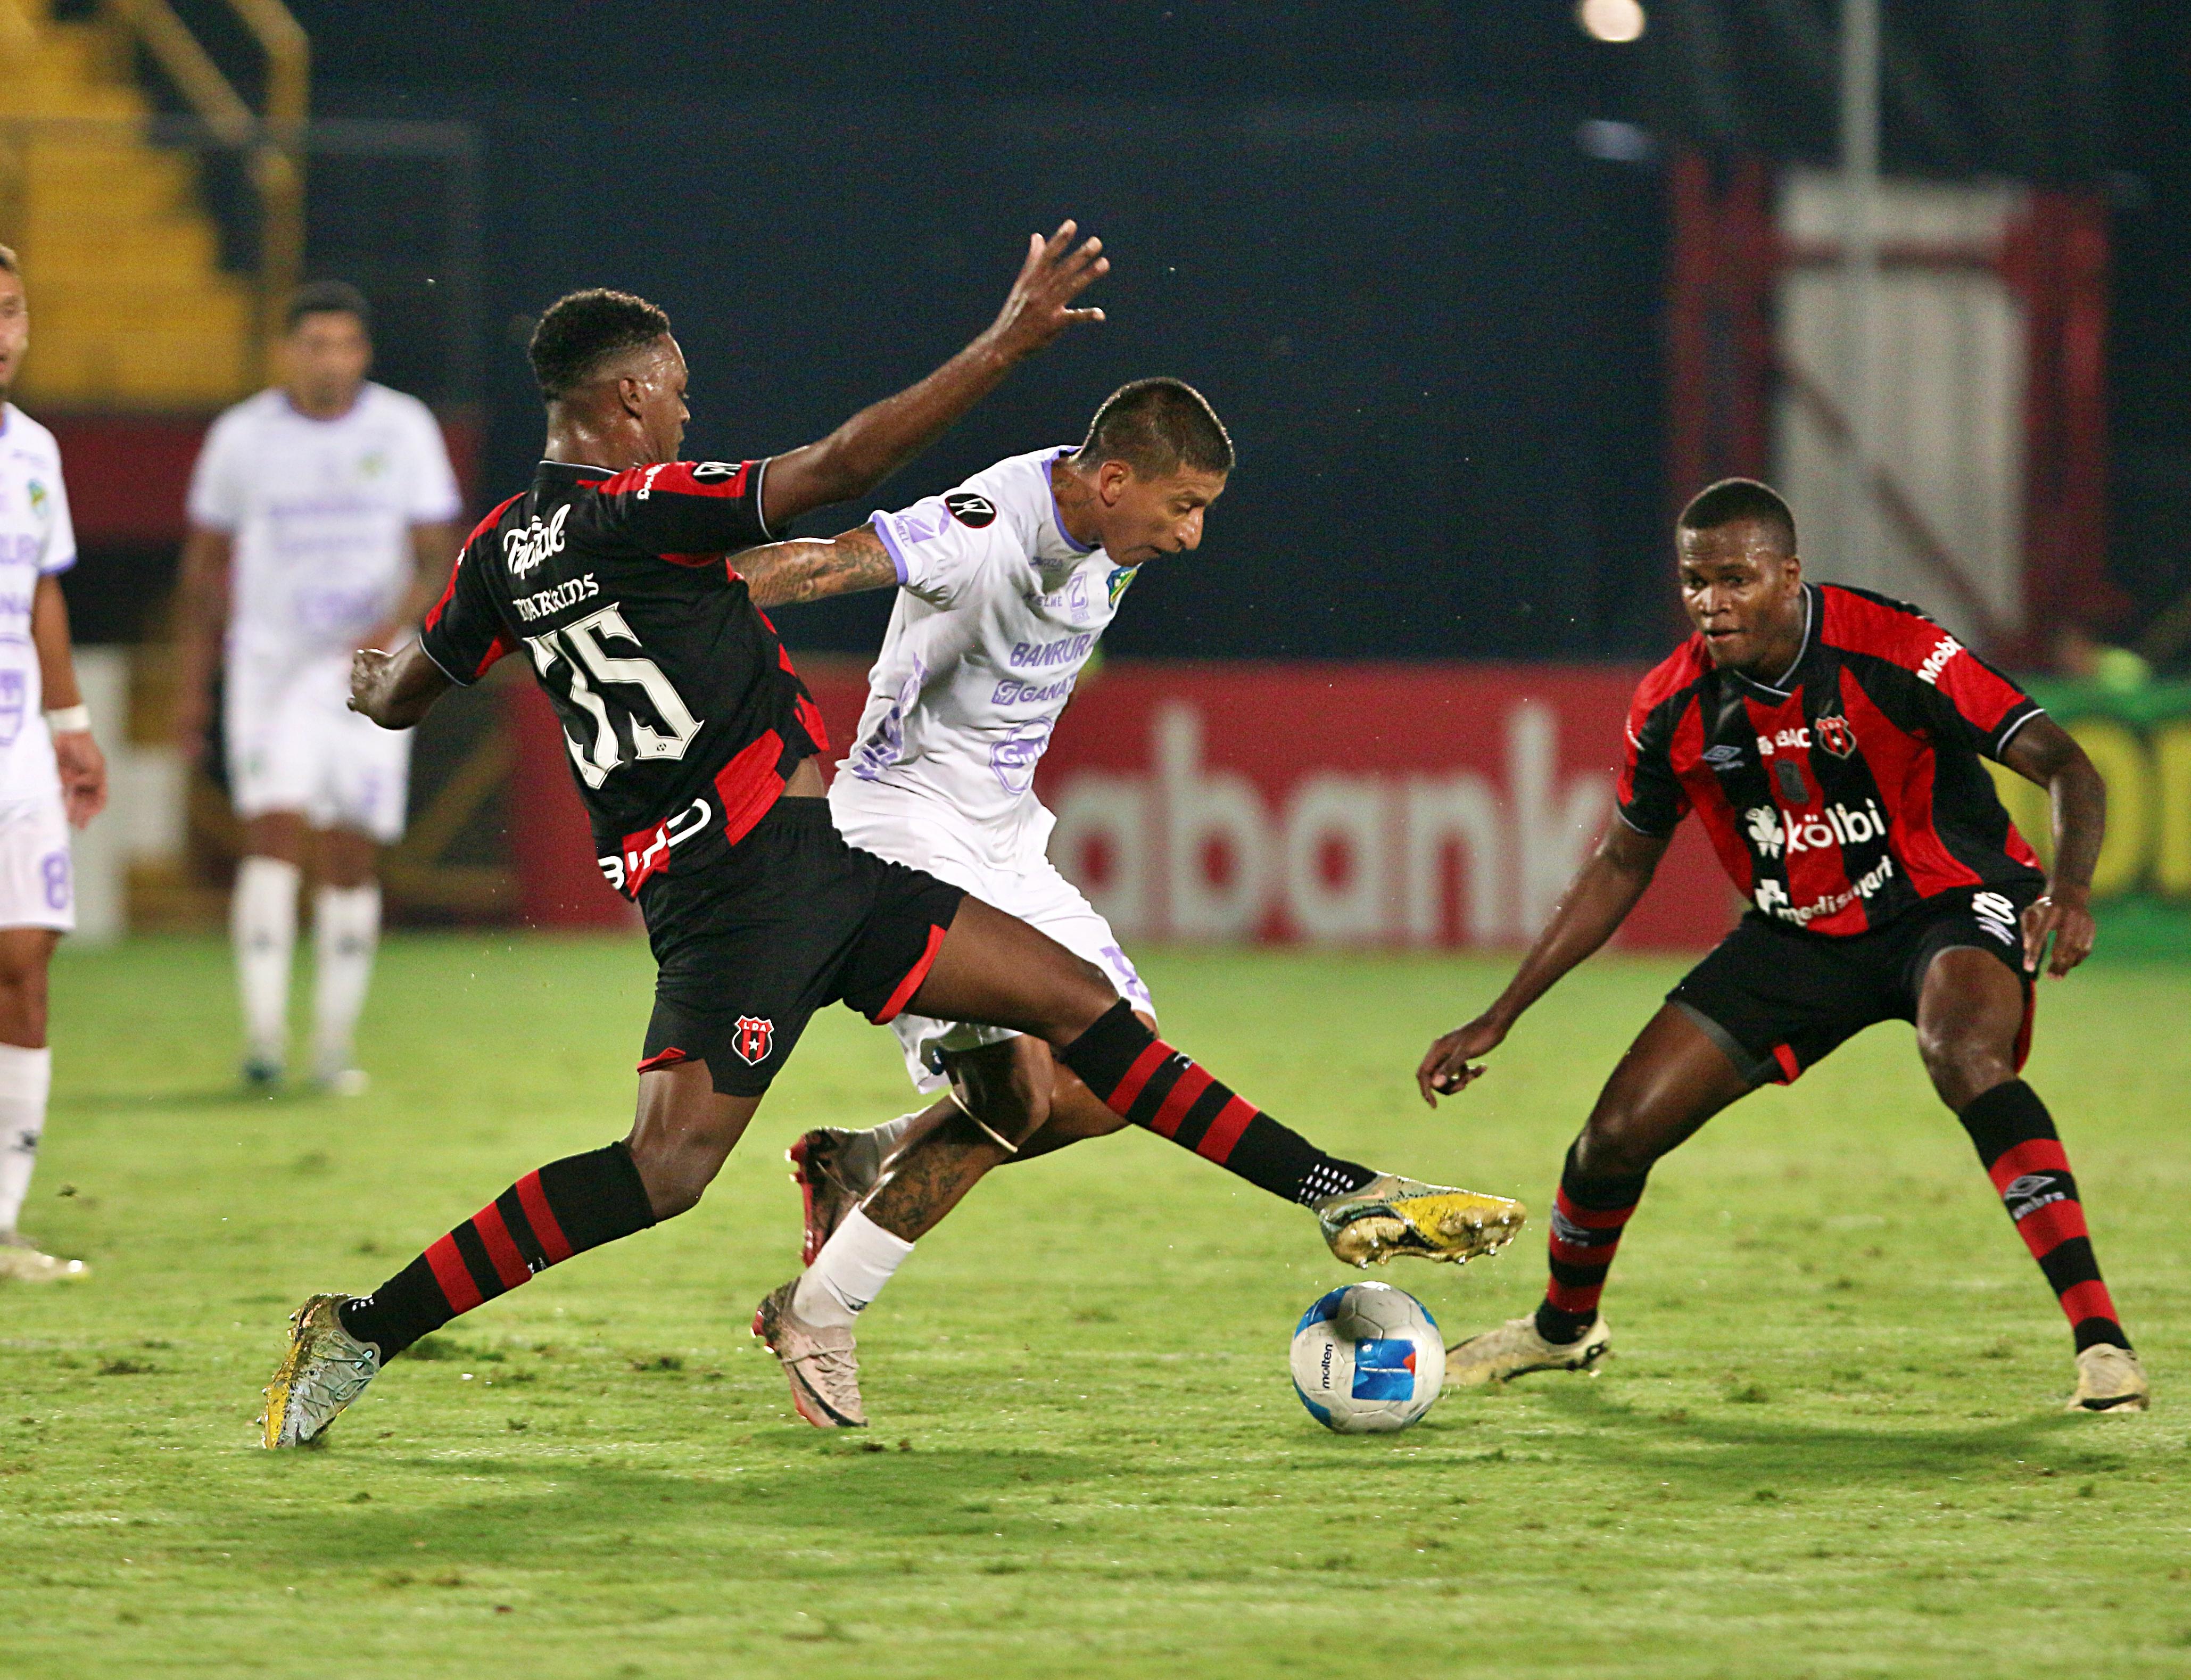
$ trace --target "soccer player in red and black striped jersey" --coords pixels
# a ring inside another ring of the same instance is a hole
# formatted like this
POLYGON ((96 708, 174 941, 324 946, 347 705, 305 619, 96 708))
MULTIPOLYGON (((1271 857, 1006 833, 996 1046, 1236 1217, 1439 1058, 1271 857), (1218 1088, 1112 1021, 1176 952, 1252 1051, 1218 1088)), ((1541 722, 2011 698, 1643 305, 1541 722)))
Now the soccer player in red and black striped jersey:
MULTIPOLYGON (((1327 1232, 1348 1232, 1363 1260, 1408 1251, 1452 1261, 1498 1245, 1520 1221, 1516 1204, 1395 1179, 1323 1153, 1158 1040, 1097 968, 1022 922, 925 873, 847 846, 833 824, 817 760, 828 744, 821 718, 754 592, 805 600, 898 581, 879 544, 767 544, 801 512, 862 493, 938 436, 1023 358, 1097 311, 1070 306, 1108 263, 1067 221, 1048 242, 1037 238, 997 323, 926 380, 856 415, 822 442, 764 460, 680 463, 687 369, 665 315, 643 299, 603 290, 572 293, 543 315, 531 352, 548 412, 547 449, 530 487, 494 510, 469 538, 417 642, 356 657, 352 705, 387 728, 415 726, 441 696, 520 650, 557 710, 606 879, 640 906, 659 970, 633 1127, 625 1138, 530 1171, 367 1296, 316 1295, 294 1315, 289 1347, 267 1392, 265 1444, 292 1448, 314 1438, 396 1355, 421 1337, 558 1262, 691 1209, 718 1173, 815 1011, 839 1001, 883 1023, 906 1009, 1037 1036, 1116 1113, 1172 1136, 1265 1188, 1315 1208, 1327 1232)), ((864 1210, 880 1233, 908 1243, 969 1183, 1048 1118, 1038 1102, 1015 1138, 975 1125, 937 1128, 905 1152, 864 1210)), ((765 1301, 755 1324, 782 1361, 800 1413, 821 1427, 864 1424, 851 1328, 800 1318, 788 1284, 765 1301)))
POLYGON ((1787 504, 1766 485, 1737 478, 1712 486, 1691 501, 1676 526, 1680 589, 1696 634, 1643 681, 1631 708, 1614 823, 1505 991, 1484 1014, 1435 1041, 1417 1072, 1426 1102, 1463 1091, 1525 1009, 1608 939, 1643 893, 1681 819, 1693 811, 1750 908, 1735 930, 1676 987, 1617 1067, 1565 1160, 1550 1240, 1551 1279, 1539 1308, 1453 1349, 1447 1380, 1480 1384, 1545 1369, 1588 1369, 1610 1345, 1598 1301, 1617 1245, 1654 1164, 1726 1106, 1765 1082, 1787 1083, 1864 1028, 1889 1018, 1910 1021, 1935 1091, 1959 1118, 2072 1326, 2079 1375, 2071 1409, 2144 1409, 2149 1390, 2099 1273, 2070 1167, 2046 1107, 2019 1074, 2029 1044, 2035 977, 2065 975, 2089 954, 2095 933, 2087 897, 2104 823, 2104 784, 2079 745, 2018 688, 1917 609, 1864 590, 1806 582, 1787 504), (2055 834, 2051 876, 2005 812, 1981 759, 1997 761, 2050 791, 2055 834))

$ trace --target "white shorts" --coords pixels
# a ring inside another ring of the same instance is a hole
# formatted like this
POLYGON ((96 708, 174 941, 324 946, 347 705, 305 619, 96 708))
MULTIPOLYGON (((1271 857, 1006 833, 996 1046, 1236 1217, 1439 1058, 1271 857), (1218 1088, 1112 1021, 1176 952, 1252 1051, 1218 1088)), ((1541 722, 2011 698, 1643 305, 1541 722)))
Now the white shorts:
POLYGON ((0 806, 0 927, 36 927, 69 932, 76 927, 69 830, 58 791, 52 797, 0 806))
MULTIPOLYGON (((1046 823, 1019 852, 1001 863, 976 846, 970 823, 953 817, 948 807, 839 776, 830 792, 830 804, 838 830, 851 845, 929 873, 1025 921, 1103 971, 1118 994, 1142 1013, 1154 1015, 1150 993, 1105 920, 1056 868, 1039 846, 1046 823)), ((940 1069, 942 1053, 1003 1042, 1019 1035, 1002 1028, 938 1020, 905 1011, 890 1023, 904 1049, 909 1075, 924 1094, 942 1091, 948 1083, 940 1069)))
POLYGON ((401 836, 405 823, 411 732, 389 732, 348 709, 350 660, 348 653, 278 661, 237 653, 227 662, 224 712, 231 800, 237 815, 247 819, 272 812, 298 812, 316 829, 344 828, 392 845, 401 836))

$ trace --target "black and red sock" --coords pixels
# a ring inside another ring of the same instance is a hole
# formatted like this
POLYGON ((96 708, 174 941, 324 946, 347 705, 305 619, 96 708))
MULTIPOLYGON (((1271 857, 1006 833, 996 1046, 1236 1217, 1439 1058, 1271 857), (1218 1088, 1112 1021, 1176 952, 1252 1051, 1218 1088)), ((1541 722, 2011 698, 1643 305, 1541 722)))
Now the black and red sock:
POLYGON ((1596 1319, 1609 1269, 1625 1227, 1641 1199, 1648 1175, 1589 1176, 1577 1168, 1575 1147, 1570 1146, 1555 1203, 1548 1244, 1550 1276, 1545 1300, 1535 1313, 1537 1332, 1551 1343, 1568 1343, 1580 1338, 1596 1319))
POLYGON ((1112 1111, 1209 1159, 1273 1194, 1304 1204, 1366 1185, 1378 1175, 1368 1167, 1327 1155, 1217 1081, 1191 1058, 1156 1038, 1123 999, 1059 1055, 1112 1111))
POLYGON ((372 1294, 345 1302, 339 1311, 345 1329, 359 1340, 378 1345, 384 1362, 453 1318, 526 1282, 532 1275, 577 1254, 649 1227, 655 1222, 649 1198, 627 1147, 620 1141, 597 1150, 555 1161, 526 1176, 469 1219, 442 1237, 372 1294))
POLYGON ((2130 1347, 2096 1261, 2076 1185, 2050 1113, 2029 1085, 2017 1079, 1985 1092, 1966 1108, 1960 1116, 2017 1229, 2038 1262, 2071 1325, 2077 1351, 2101 1343, 2130 1347))

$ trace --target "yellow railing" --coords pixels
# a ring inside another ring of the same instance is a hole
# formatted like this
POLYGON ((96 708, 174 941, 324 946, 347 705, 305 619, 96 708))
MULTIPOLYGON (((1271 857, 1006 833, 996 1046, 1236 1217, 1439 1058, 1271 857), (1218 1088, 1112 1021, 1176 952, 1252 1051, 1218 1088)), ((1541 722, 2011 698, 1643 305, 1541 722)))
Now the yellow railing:
POLYGON ((262 345, 271 345, 285 299, 302 279, 304 252, 304 140, 309 112, 310 41, 282 0, 225 0, 253 39, 265 60, 264 111, 255 113, 168 0, 104 0, 104 11, 139 43, 199 117, 223 143, 246 151, 260 214, 259 292, 262 345))

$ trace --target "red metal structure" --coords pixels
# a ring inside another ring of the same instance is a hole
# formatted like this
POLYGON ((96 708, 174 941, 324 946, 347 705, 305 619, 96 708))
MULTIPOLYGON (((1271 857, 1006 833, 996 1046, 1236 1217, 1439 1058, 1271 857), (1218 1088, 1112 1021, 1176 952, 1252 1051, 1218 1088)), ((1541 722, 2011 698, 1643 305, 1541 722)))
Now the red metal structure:
MULTIPOLYGON (((1952 535, 1934 530, 1887 464, 1869 476, 1879 512, 1961 607, 1995 656, 2028 661, 2045 656, 2035 628, 2070 623, 2101 629, 2120 615, 2125 599, 2106 574, 2107 408, 2104 373, 2109 246, 2105 203, 2096 191, 2033 189, 1998 243, 1885 243, 1880 254, 1885 267, 1969 268, 1997 275, 2021 305, 2025 325, 2025 364, 2022 632, 1999 624, 1956 557, 1952 535)), ((1784 385, 1832 439, 1846 440, 1849 425, 1820 383, 1775 356, 1773 314, 1777 285, 1787 268, 1837 262, 1833 246, 1795 243, 1781 236, 1774 215, 1770 165, 1754 157, 1719 164, 1690 151, 1676 157, 1670 174, 1672 248, 1667 316, 1670 487, 1676 505, 1706 481, 1731 474, 1763 476, 1771 467, 1771 412, 1777 385, 1784 385)))

